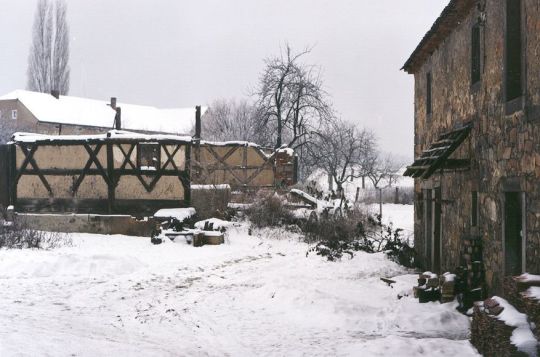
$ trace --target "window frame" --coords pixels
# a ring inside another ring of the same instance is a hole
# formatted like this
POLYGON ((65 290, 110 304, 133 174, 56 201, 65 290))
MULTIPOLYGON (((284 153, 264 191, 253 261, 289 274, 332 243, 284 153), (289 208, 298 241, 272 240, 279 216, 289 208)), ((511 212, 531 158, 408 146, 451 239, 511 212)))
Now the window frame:
POLYGON ((150 171, 155 171, 160 170, 161 164, 161 147, 160 143, 156 142, 141 142, 137 144, 137 167, 139 170, 150 171), (157 160, 154 165, 143 165, 143 155, 147 155, 142 151, 148 150, 147 147, 154 147, 157 149, 156 151, 157 160))
POLYGON ((482 80, 482 39, 481 24, 477 22, 472 26, 471 31, 471 86, 476 87, 482 80))
POLYGON ((523 99, 526 92, 526 69, 525 54, 526 42, 524 30, 524 20, 523 1, 519 0, 505 0, 505 13, 504 17, 505 21, 504 32, 504 79, 503 88, 504 92, 503 98, 505 103, 506 115, 512 114, 523 109, 524 105, 523 99), (519 96, 512 92, 516 89, 511 89, 510 78, 511 80, 510 73, 511 74, 509 62, 511 62, 510 55, 510 42, 514 47, 515 41, 510 41, 509 20, 509 3, 517 3, 520 17, 519 18, 519 51, 512 52, 513 56, 517 56, 515 52, 519 52, 519 60, 512 58, 514 61, 514 65, 519 64, 519 71, 512 71, 512 73, 519 73, 519 96))
POLYGON ((17 120, 18 118, 18 111, 17 109, 13 109, 12 111, 11 109, 11 119, 13 120, 17 120))

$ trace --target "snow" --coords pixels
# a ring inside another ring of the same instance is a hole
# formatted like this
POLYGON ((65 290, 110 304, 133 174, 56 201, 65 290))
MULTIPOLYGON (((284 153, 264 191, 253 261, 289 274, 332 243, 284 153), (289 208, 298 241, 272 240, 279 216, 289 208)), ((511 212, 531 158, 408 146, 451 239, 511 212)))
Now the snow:
POLYGON ((196 212, 195 208, 190 207, 188 208, 182 208, 162 209, 158 210, 154 215, 154 217, 159 218, 175 218, 181 222, 195 215, 197 213, 196 212))
POLYGON ((540 275, 535 275, 527 273, 524 273, 518 277, 518 280, 522 282, 540 282, 540 275))
POLYGON ((445 281, 446 282, 451 282, 455 281, 456 277, 456 275, 448 272, 447 272, 443 274, 445 281))
POLYGON ((422 274, 422 275, 426 277, 429 277, 430 279, 434 279, 438 277, 437 274, 427 271, 422 274))
POLYGON ((230 190, 231 188, 229 184, 220 184, 212 185, 214 184, 211 184, 207 185, 191 185, 191 189, 194 190, 230 190))
POLYGON ((206 220, 205 220, 195 223, 195 228, 203 230, 205 227, 206 223, 214 225, 213 226, 213 230, 218 230, 225 229, 231 226, 233 224, 230 222, 215 218, 211 218, 206 220))
POLYGON ((528 297, 533 298, 539 301, 540 301, 540 287, 529 287, 531 288, 527 289, 526 294, 528 297))
MULTIPOLYGON (((23 90, 17 90, 0 97, 0 100, 19 100, 39 121, 64 124, 82 125, 107 128, 113 128, 116 111, 109 106, 111 102, 70 96, 60 96, 58 100, 50 94, 34 92, 23 90)), ((195 108, 159 109, 154 107, 121 103, 116 103, 121 109, 121 124, 123 129, 180 134, 189 134, 193 129, 195 122, 195 108)), ((201 107, 201 116, 206 112, 207 107, 201 107)))
MULTIPOLYGON (((325 192, 329 191, 328 176, 323 170, 316 170, 305 182, 315 181, 318 187, 322 189, 325 192)), ((356 194, 356 190, 358 187, 362 187, 362 178, 355 178, 351 181, 346 181, 343 186, 347 198, 354 200, 356 194)), ((389 189, 397 187, 402 188, 409 188, 414 187, 414 178, 402 176, 406 169, 406 167, 401 168, 397 174, 399 177, 397 182, 393 183, 393 187, 389 189)), ((373 190, 374 188, 372 182, 366 177, 364 181, 366 189, 364 190, 373 190)), ((388 179, 384 179, 377 185, 384 189, 388 189, 388 179)), ((336 185, 334 183, 334 189, 336 189, 336 185)))
POLYGON ((243 146, 260 148, 260 145, 252 142, 244 141, 222 141, 224 142, 211 141, 201 140, 201 145, 225 146, 243 146))
POLYGON ((86 135, 49 135, 32 133, 18 132, 14 133, 12 137, 12 142, 39 142, 62 141, 91 141, 111 139, 124 139, 146 141, 151 141, 170 140, 187 142, 191 142, 192 138, 189 136, 185 136, 161 134, 143 134, 126 131, 112 130, 104 134, 86 135))
POLYGON ((277 150, 278 153, 284 153, 291 157, 294 156, 294 149, 287 147, 283 147, 277 150))
POLYGON ((138 356, 251 356, 255 355, 302 356, 478 356, 468 340, 469 320, 455 310, 456 304, 418 303, 411 291, 418 277, 379 254, 358 253, 354 259, 331 263, 314 254, 306 257, 307 245, 285 230, 272 233, 281 239, 269 238, 270 231, 255 231, 253 236, 248 235, 246 226, 230 228, 226 244, 199 248, 167 241, 160 245, 152 245, 148 238, 78 234, 72 236, 73 246, 50 250, 0 250, 0 356, 62 355, 93 356, 99 355, 138 356), (391 289, 379 277, 392 277, 396 282, 391 289))
MULTIPOLYGON (((388 204, 383 204, 383 209, 382 222, 387 225, 392 223, 394 228, 399 228, 403 229, 402 235, 409 240, 410 245, 413 243, 414 229, 414 205, 388 204)), ((379 204, 369 204, 371 205, 366 205, 367 209, 373 214, 379 214, 379 204)))
POLYGON ((246 210, 250 209, 253 205, 254 204, 244 203, 235 203, 232 202, 228 203, 228 208, 239 210, 246 210))
POLYGON ((303 191, 296 189, 291 189, 290 192, 302 197, 313 204, 313 205, 318 206, 318 202, 316 198, 303 191))
POLYGON ((496 318, 504 322, 507 326, 516 327, 516 329, 512 332, 511 341, 517 348, 520 351, 526 353, 530 356, 536 356, 538 342, 532 333, 531 328, 527 320, 527 316, 524 314, 518 311, 509 303, 503 298, 495 296, 493 300, 497 301, 503 310, 496 318))

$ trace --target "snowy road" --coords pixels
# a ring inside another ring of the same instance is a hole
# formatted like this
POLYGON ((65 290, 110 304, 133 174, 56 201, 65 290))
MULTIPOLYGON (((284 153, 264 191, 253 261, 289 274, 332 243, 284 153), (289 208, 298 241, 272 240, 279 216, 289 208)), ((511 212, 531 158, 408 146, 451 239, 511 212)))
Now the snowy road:
POLYGON ((293 238, 277 240, 275 231, 272 238, 248 236, 244 227, 232 231, 226 245, 197 248, 170 242, 157 246, 151 245, 148 239, 118 236, 75 235, 74 246, 50 251, 0 251, 0 356, 95 356, 99 355, 130 356, 391 356, 476 356, 467 339, 468 319, 454 311, 452 304, 419 304, 411 297, 398 298, 398 294, 410 294, 415 278, 380 254, 372 255, 360 253, 352 260, 330 263, 316 256, 306 257, 307 246, 293 238), (399 276, 393 289, 378 279, 382 276, 399 276))

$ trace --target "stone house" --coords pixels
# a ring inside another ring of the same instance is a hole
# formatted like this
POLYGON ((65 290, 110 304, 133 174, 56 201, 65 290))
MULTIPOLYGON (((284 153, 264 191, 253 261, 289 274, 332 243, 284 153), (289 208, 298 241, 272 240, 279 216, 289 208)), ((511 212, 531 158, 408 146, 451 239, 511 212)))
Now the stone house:
MULTIPOLYGON (((20 90, 16 90, 0 97, 0 144, 9 141, 13 132, 29 132, 50 135, 81 135, 102 134, 114 128, 149 134, 160 134, 189 135, 193 134, 196 118, 196 108, 159 109, 151 106, 136 105, 117 102, 117 98, 111 98, 110 102, 70 96, 62 96, 55 93, 50 94, 20 90)), ((202 107, 198 115, 203 115, 208 108, 202 107)))
POLYGON ((540 6, 538 0, 451 0, 404 65, 403 70, 415 77, 415 161, 404 174, 415 178, 415 247, 423 268, 437 272, 452 271, 461 266, 483 287, 484 293, 501 293, 504 278, 525 272, 540 273, 540 59, 540 6))

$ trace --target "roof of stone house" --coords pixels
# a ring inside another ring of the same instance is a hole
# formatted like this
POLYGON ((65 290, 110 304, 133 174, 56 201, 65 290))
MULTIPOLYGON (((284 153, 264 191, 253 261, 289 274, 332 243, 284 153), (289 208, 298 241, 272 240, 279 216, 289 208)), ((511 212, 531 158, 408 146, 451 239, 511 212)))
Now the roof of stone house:
MULTIPOLYGON (((50 94, 21 90, 16 90, 0 97, 0 100, 18 100, 41 122, 109 128, 113 129, 116 112, 110 105, 111 102, 71 96, 61 96, 57 99, 50 94)), ((121 127, 125 130, 143 131, 184 135, 190 134, 195 124, 196 107, 186 108, 160 109, 155 107, 130 104, 118 102, 116 106, 121 108, 121 127)), ((206 111, 207 107, 201 107, 201 116, 206 111)))
POLYGON ((444 9, 441 14, 426 34, 401 69, 410 74, 415 73, 420 66, 424 63, 456 27, 460 24, 477 2, 477 0, 452 0, 444 9))

